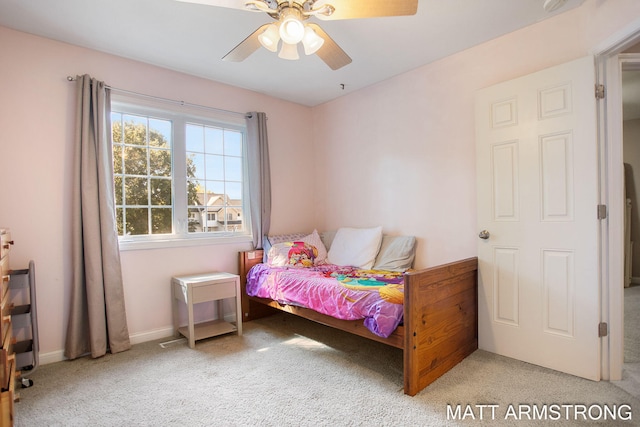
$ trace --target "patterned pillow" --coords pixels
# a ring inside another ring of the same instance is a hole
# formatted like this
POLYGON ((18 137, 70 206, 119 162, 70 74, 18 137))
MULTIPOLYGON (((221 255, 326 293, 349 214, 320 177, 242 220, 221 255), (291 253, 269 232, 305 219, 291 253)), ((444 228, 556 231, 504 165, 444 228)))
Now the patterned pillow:
POLYGON ((317 248, 305 242, 297 241, 299 242, 288 242, 276 243, 270 248, 267 259, 267 264, 274 266, 312 267, 317 256, 318 252, 317 248))
POLYGON ((317 255, 314 262, 316 265, 325 263, 327 256, 327 251, 323 243, 319 234, 315 228, 312 233, 304 237, 300 240, 316 248, 317 250, 317 255))
POLYGON ((316 247, 304 242, 293 242, 293 246, 291 248, 288 253, 288 265, 294 267, 312 267, 316 258, 318 254, 318 251, 316 247))
MULTIPOLYGON (((271 248, 276 245, 281 243, 304 242, 316 248, 317 252, 315 259, 314 264, 321 264, 326 262, 327 254, 327 250, 325 247, 317 230, 315 228, 311 234, 303 233, 295 233, 267 236, 264 240, 264 257, 263 262, 274 265, 270 260, 271 248)), ((281 262, 280 258, 277 262, 281 262)))
POLYGON ((280 243, 299 241, 309 233, 290 233, 288 234, 271 235, 267 237, 272 246, 273 245, 280 243))
POLYGON ((308 233, 288 233, 290 234, 273 235, 269 235, 264 237, 263 242, 263 248, 264 252, 263 263, 269 263, 269 252, 273 245, 280 243, 299 241, 303 239, 308 233))

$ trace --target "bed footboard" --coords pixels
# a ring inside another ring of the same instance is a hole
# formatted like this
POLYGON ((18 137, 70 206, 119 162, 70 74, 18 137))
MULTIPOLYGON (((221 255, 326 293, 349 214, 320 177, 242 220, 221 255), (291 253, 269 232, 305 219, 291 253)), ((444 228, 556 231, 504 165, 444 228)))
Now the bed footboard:
POLYGON ((406 394, 413 396, 446 372, 478 348, 477 295, 477 257, 405 274, 405 306, 404 317, 405 335, 404 358, 404 390, 406 394))

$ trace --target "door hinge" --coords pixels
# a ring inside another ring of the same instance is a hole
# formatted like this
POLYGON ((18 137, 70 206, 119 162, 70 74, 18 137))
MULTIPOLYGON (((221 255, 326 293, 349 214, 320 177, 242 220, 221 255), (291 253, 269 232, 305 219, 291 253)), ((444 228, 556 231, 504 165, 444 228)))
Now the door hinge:
POLYGON ((597 217, 599 220, 606 219, 607 217, 607 206, 603 204, 599 204, 597 207, 597 217))
POLYGON ((608 335, 608 324, 605 322, 601 322, 598 326, 598 337, 604 337, 608 335))
POLYGON ((596 84, 595 89, 595 93, 596 99, 604 99, 605 97, 605 86, 602 84, 596 84))

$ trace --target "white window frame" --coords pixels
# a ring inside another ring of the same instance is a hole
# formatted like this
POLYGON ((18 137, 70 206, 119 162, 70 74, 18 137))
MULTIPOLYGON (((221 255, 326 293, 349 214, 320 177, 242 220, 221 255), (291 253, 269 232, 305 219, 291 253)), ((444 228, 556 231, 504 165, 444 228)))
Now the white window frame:
POLYGON ((172 121, 172 195, 173 201, 172 234, 152 235, 131 235, 119 236, 120 250, 154 249, 166 247, 197 246, 217 244, 252 242, 248 184, 247 137, 246 121, 243 115, 232 115, 207 109, 139 98, 134 95, 111 94, 111 111, 150 117, 172 121), (189 233, 187 229, 188 222, 186 160, 186 124, 195 122, 207 126, 220 127, 241 132, 243 137, 243 187, 242 204, 244 227, 244 232, 211 232, 189 233))

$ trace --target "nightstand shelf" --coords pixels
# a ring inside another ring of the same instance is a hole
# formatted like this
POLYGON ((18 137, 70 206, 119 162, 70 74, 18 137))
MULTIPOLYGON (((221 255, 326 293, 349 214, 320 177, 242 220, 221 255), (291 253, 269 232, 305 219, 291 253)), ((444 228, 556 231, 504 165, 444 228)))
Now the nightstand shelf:
MULTIPOLYGON (((194 340, 196 341, 214 336, 235 332, 237 331, 237 327, 233 324, 220 319, 216 320, 194 324, 194 340)), ((184 326, 177 329, 183 336, 188 337, 189 332, 188 330, 188 326, 184 326)))

